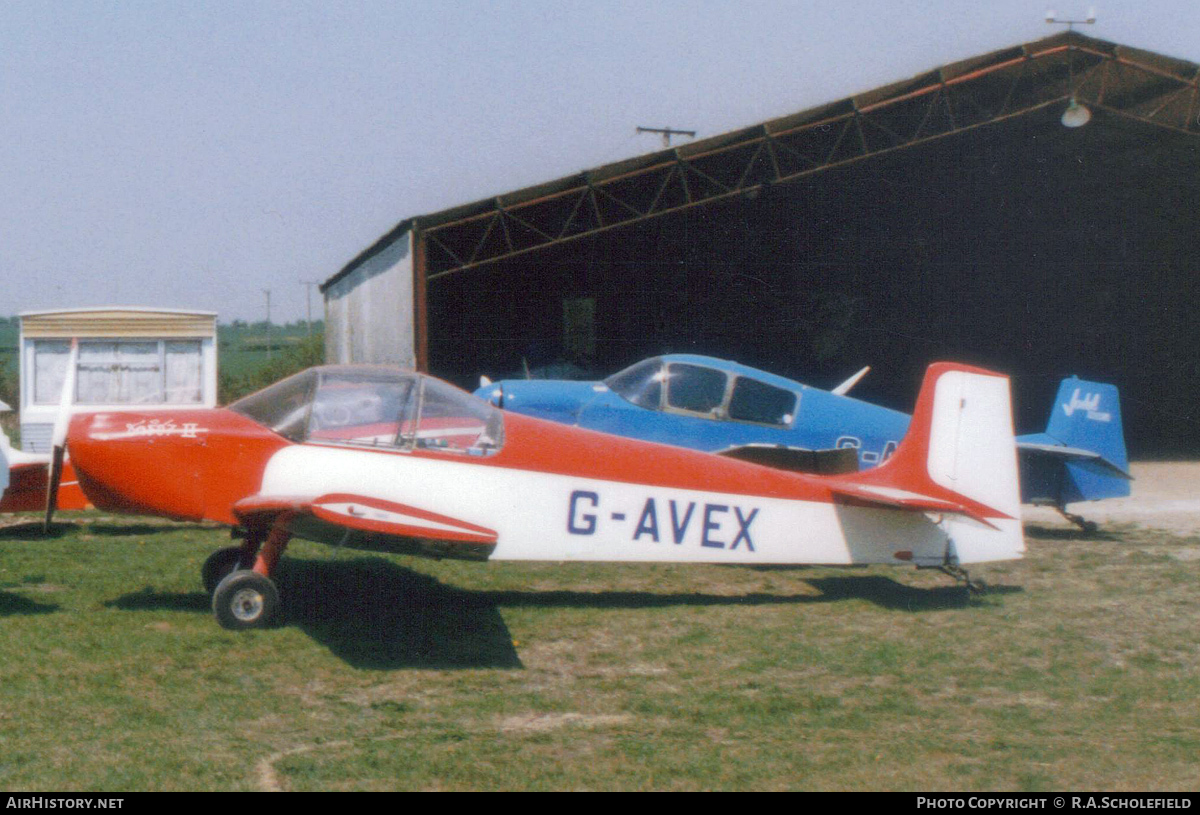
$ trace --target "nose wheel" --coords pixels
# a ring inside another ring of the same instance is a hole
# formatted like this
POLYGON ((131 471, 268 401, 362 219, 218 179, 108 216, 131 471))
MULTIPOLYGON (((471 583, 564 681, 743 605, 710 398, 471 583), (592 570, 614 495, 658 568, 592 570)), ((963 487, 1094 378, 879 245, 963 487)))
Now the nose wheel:
POLYGON ((282 512, 266 523, 257 524, 246 532, 244 543, 240 546, 224 548, 212 554, 202 566, 202 578, 205 588, 212 593, 212 608, 218 623, 226 629, 243 630, 269 627, 278 621, 281 607, 279 592, 271 576, 290 539, 290 513, 282 512))
POLYGON ((280 604, 278 589, 270 579, 252 570, 238 569, 225 576, 219 583, 213 593, 212 606, 215 617, 222 627, 232 630, 242 630, 268 627, 278 619, 280 604))

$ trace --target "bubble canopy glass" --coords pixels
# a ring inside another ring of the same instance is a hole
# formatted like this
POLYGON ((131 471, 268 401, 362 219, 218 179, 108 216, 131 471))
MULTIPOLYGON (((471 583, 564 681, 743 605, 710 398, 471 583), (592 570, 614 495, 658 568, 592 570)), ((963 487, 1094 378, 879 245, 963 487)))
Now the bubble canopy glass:
POLYGON ((500 449, 503 439, 503 415, 489 404, 442 381, 420 374, 385 367, 363 366, 324 366, 301 372, 231 404, 228 408, 295 442, 433 450, 484 456, 500 449))

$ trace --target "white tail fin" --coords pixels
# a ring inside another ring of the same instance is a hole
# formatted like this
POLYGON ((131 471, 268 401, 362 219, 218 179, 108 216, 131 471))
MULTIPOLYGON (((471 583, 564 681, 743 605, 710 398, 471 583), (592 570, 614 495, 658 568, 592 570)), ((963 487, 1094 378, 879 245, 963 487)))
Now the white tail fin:
POLYGON ((962 564, 1019 558, 1025 550, 1020 521, 1020 498, 1008 379, 1001 375, 969 366, 939 362, 928 368, 908 432, 896 453, 882 466, 852 476, 853 488, 846 493, 869 501, 873 493, 881 503, 943 513, 941 524, 949 539, 947 558, 962 564))

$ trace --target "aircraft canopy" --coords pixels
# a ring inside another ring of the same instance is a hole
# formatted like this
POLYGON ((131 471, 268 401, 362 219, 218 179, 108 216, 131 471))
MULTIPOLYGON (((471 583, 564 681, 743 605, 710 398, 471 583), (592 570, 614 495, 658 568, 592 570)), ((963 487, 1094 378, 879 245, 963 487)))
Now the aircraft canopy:
POLYGON ((499 450, 503 440, 503 418, 499 411, 475 397, 432 377, 382 366, 327 366, 306 370, 233 403, 229 408, 293 441, 406 449, 425 449, 485 456, 499 450))

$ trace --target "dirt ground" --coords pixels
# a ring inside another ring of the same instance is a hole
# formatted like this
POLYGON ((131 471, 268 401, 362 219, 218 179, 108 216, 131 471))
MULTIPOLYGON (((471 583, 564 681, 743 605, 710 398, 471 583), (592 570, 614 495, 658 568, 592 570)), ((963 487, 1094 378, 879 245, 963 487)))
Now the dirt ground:
MULTIPOLYGON (((1200 462, 1173 462, 1150 461, 1131 463, 1130 468, 1133 479, 1130 497, 1069 505, 1068 510, 1098 523, 1133 523, 1143 527, 1161 529, 1182 535, 1200 535, 1200 462)), ((1070 523, 1052 509, 1023 506, 1023 521, 1047 527, 1060 526, 1069 527, 1070 523)))

